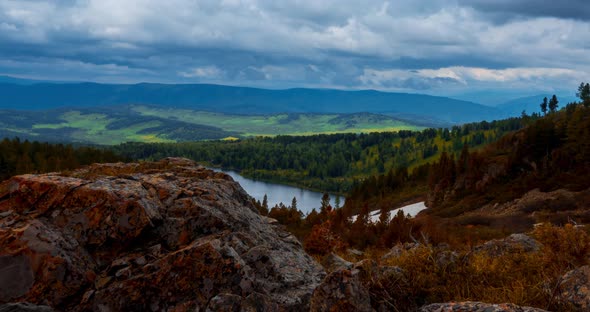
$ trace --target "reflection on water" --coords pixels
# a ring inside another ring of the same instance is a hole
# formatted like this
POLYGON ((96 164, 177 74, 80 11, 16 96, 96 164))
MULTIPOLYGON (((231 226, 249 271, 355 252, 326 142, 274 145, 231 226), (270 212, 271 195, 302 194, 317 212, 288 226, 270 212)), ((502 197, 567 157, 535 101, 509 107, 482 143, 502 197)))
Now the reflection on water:
MULTIPOLYGON (((265 194, 267 195, 269 209, 282 202, 282 203, 290 207, 293 197, 296 197, 297 203, 297 208, 305 214, 309 213, 314 208, 319 211, 321 201, 322 193, 307 190, 295 187, 284 185, 258 181, 246 178, 233 171, 229 171, 212 168, 212 170, 221 171, 229 175, 244 188, 247 193, 256 199, 262 201, 265 194)), ((331 195, 331 205, 335 207, 335 201, 336 195, 331 195)), ((340 203, 341 207, 344 203, 344 197, 340 196, 340 203)))

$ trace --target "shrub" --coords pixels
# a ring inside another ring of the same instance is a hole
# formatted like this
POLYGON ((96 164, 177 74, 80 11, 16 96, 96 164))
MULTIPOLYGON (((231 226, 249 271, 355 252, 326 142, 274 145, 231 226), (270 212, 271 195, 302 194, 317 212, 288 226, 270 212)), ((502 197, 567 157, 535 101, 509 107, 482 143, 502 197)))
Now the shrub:
POLYGON ((304 242, 304 249, 309 253, 313 255, 322 256, 335 251, 344 249, 344 244, 340 238, 330 230, 330 222, 328 221, 321 224, 314 225, 310 233, 307 237, 304 242))

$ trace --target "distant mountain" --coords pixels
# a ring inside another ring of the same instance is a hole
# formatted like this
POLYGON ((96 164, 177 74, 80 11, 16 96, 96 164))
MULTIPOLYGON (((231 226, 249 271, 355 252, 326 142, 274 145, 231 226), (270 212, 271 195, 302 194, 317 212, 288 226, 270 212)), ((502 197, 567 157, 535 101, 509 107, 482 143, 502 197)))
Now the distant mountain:
POLYGON ((20 78, 10 76, 0 75, 0 83, 18 84, 21 85, 29 85, 41 83, 72 83, 74 82, 58 81, 40 80, 36 79, 20 78))
MULTIPOLYGON (((539 94, 539 95, 523 97, 517 98, 500 104, 495 106, 509 115, 516 115, 521 114, 523 110, 528 114, 537 113, 541 112, 540 108, 540 104, 544 97, 551 98, 552 94, 539 94)), ((563 107, 571 102, 579 100, 573 96, 563 96, 557 95, 559 108, 563 107)))
POLYGON ((176 85, 143 83, 130 85, 86 83, 54 84, 44 83, 29 85, 22 85, 11 83, 0 83, 0 93, 2 97, 0 109, 43 110, 65 107, 97 107, 109 105, 144 104, 178 108, 238 114, 307 113, 346 113, 365 112, 390 115, 413 120, 437 121, 445 124, 497 119, 505 117, 505 113, 498 109, 470 102, 450 98, 417 94, 380 92, 371 90, 355 91, 346 91, 326 89, 303 89, 269 90, 253 88, 200 84, 180 84, 176 85))
POLYGON ((465 92, 457 93, 453 93, 445 94, 445 96, 461 100, 474 102, 488 106, 496 107, 498 104, 502 103, 518 98, 528 96, 535 93, 541 93, 544 91, 537 91, 529 92, 521 90, 490 89, 484 90, 469 90, 465 92))
POLYGON ((39 81, 27 79, 17 78, 9 76, 4 76, 0 75, 0 83, 7 83, 14 84, 27 85, 32 84, 40 82, 39 81))

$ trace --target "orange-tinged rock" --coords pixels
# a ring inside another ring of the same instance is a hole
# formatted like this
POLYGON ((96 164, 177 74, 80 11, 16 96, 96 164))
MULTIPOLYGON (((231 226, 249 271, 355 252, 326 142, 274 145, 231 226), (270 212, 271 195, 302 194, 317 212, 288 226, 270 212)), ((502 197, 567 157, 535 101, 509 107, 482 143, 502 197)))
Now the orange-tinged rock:
POLYGON ((96 165, 68 173, 16 176, 0 184, 0 303, 26 301, 67 311, 88 311, 161 310, 178 311, 213 310, 217 307, 238 306, 242 309, 257 309, 295 311, 308 309, 311 292, 319 283, 324 274, 320 266, 304 253, 300 244, 281 229, 258 214, 243 189, 227 175, 210 171, 186 159, 169 158, 158 162, 126 164, 121 163, 96 165))

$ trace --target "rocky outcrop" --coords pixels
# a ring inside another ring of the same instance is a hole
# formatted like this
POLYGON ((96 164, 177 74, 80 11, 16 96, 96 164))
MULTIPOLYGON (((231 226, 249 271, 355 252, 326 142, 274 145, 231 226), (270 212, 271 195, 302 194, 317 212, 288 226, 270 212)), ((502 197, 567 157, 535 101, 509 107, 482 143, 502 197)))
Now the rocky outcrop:
POLYGON ((538 189, 533 189, 522 196, 513 200, 502 203, 494 203, 485 205, 476 210, 466 213, 465 216, 505 216, 526 215, 533 214, 538 211, 542 211, 559 212, 563 213, 568 212, 574 214, 579 211, 582 212, 587 210, 587 203, 590 199, 590 189, 588 189, 577 192, 561 189, 549 192, 543 192, 538 189))
POLYGON ((521 234, 513 234, 503 239, 490 240, 482 245, 475 247, 474 250, 476 252, 482 252, 487 254, 492 257, 496 257, 504 254, 518 252, 535 252, 539 251, 542 245, 533 238, 525 234, 519 233, 521 234))
POLYGON ((541 309, 529 307, 523 307, 508 303, 500 304, 492 304, 477 302, 458 302, 456 303, 442 303, 432 304, 422 307, 419 312, 489 312, 548 312, 541 309))
POLYGON ((24 301, 51 306, 59 310, 129 311, 144 310, 204 311, 273 310, 300 311, 308 308, 312 292, 324 276, 322 268, 303 251, 298 240, 269 219, 259 215, 244 190, 227 175, 208 170, 188 160, 170 158, 158 162, 146 163, 94 165, 74 172, 16 176, 0 184, 0 303, 24 301))
POLYGON ((361 271, 357 269, 350 270, 343 268, 329 274, 318 288, 314 292, 311 302, 311 312, 317 312, 340 311, 348 311, 369 312, 373 311, 371 304, 369 291, 363 284, 361 280, 361 271))
POLYGON ((380 266, 374 260, 366 259, 353 264, 343 266, 333 271, 325 278, 320 286, 314 291, 311 303, 311 311, 384 311, 388 311, 392 308, 386 305, 378 298, 372 298, 377 294, 371 294, 371 285, 382 279, 398 280, 403 278, 403 272, 399 267, 389 266, 380 266))
POLYGON ((572 305, 576 308, 582 311, 586 311, 590 310, 590 266, 586 265, 567 272, 560 280, 561 281, 558 288, 558 299, 562 303, 572 305))

